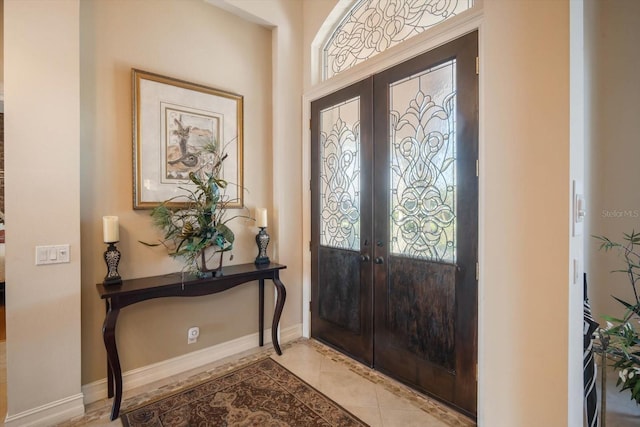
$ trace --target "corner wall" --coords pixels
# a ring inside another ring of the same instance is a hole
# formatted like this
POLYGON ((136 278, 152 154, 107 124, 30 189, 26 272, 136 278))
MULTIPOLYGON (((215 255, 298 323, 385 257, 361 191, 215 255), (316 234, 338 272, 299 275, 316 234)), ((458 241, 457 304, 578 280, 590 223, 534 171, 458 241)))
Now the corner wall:
POLYGON ((276 259, 287 266, 282 275, 287 291, 287 301, 281 320, 281 328, 289 326, 298 327, 302 321, 302 305, 303 257, 308 251, 308 243, 303 242, 303 230, 302 197, 301 188, 307 188, 302 181, 302 132, 307 131, 302 123, 302 111, 300 103, 302 96, 302 25, 303 1, 291 0, 205 0, 237 15, 272 28, 272 102, 271 107, 274 111, 272 135, 273 143, 272 161, 273 175, 272 187, 273 191, 273 221, 269 225, 273 233, 270 246, 276 259))
POLYGON ((80 161, 79 22, 79 0, 36 0, 30 1, 4 0, 5 155, 6 197, 6 255, 7 377, 8 413, 6 425, 24 426, 38 418, 42 424, 50 424, 83 413, 80 368, 80 176, 78 172, 80 161), (70 263, 44 266, 34 266, 35 245, 70 244, 70 263))
POLYGON ((571 325, 569 313, 573 285, 569 281, 570 235, 570 85, 569 1, 508 1, 486 0, 484 4, 484 19, 481 29, 481 121, 481 151, 480 155, 481 207, 479 369, 479 425, 495 427, 561 426, 579 418, 580 408, 570 403, 569 392, 580 378, 569 378, 570 348, 570 331, 582 330, 582 323, 571 325))

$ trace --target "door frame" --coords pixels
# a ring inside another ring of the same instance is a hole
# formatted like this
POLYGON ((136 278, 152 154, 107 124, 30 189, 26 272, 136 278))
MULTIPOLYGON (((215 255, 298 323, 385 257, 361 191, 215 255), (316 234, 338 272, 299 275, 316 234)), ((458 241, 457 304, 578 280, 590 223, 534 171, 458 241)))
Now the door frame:
MULTIPOLYGON (((302 254, 303 278, 302 319, 302 336, 307 338, 311 337, 311 315, 310 311, 311 295, 311 253, 310 249, 311 233, 311 192, 310 188, 311 174, 311 102, 330 94, 386 69, 399 64, 474 31, 478 31, 478 47, 480 63, 482 63, 483 42, 482 21, 482 8, 475 7, 438 25, 372 58, 365 62, 315 86, 304 93, 302 101, 303 118, 302 179, 301 183, 303 224, 302 254)), ((482 272, 482 259, 483 235, 482 231, 483 217, 483 179, 480 175, 478 185, 479 204, 478 209, 478 262, 482 272)), ((478 144, 479 162, 482 163, 483 143, 482 120, 479 120, 479 137, 478 144)), ((483 92, 483 81, 481 73, 478 80, 480 99, 483 92)), ((478 348, 480 345, 480 313, 478 309, 478 348)), ((482 287, 482 274, 478 282, 478 294, 480 295, 482 287)))

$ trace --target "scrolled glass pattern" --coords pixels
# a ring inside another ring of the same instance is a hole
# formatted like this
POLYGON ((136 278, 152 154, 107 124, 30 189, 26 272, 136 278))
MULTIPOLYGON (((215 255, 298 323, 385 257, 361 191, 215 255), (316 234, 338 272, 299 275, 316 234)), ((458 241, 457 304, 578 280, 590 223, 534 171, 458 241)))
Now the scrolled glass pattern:
POLYGON ((457 63, 453 60, 444 64, 398 82, 390 86, 390 232, 391 250, 393 254, 437 261, 454 263, 456 259, 456 96, 455 76, 457 63))
POLYGON ((412 37, 435 25, 440 23, 472 7, 475 0, 358 0, 330 36, 323 49, 324 79, 327 79, 368 59, 399 43, 412 37))
POLYGON ((359 114, 360 102, 358 97, 341 104, 322 111, 320 115, 321 126, 320 143, 320 245, 341 249, 359 250, 360 244, 360 122, 359 114))

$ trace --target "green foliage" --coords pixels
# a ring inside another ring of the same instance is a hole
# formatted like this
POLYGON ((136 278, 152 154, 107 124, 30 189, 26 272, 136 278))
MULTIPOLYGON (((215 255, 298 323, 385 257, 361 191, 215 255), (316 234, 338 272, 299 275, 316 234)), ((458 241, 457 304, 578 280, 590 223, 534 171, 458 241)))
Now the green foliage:
POLYGON ((621 391, 629 390, 631 394, 631 399, 640 404, 640 338, 638 332, 638 321, 640 314, 640 301, 637 290, 637 284, 640 277, 640 255, 635 247, 640 244, 640 234, 633 231, 629 234, 623 233, 623 243, 613 241, 603 236, 593 236, 601 241, 600 249, 605 251, 618 250, 625 263, 625 268, 613 271, 613 272, 626 274, 636 300, 631 302, 625 301, 614 296, 613 298, 626 308, 623 318, 616 318, 609 316, 604 316, 608 327, 600 331, 601 346, 611 357, 616 362, 612 365, 619 375, 617 383, 621 391))
POLYGON ((194 186, 189 188, 181 187, 185 194, 165 201, 151 211, 152 223, 163 232, 163 239, 157 244, 142 243, 148 246, 164 245, 168 250, 171 256, 184 258, 187 270, 196 273, 202 270, 205 263, 205 257, 210 259, 217 253, 223 253, 232 250, 235 237, 233 231, 227 226, 228 222, 241 215, 226 217, 228 204, 235 201, 228 198, 225 193, 228 183, 219 177, 222 164, 228 155, 218 153, 214 144, 208 144, 199 154, 208 160, 196 171, 189 174, 189 179, 194 186), (186 208, 176 208, 172 206, 176 202, 186 203, 186 208))

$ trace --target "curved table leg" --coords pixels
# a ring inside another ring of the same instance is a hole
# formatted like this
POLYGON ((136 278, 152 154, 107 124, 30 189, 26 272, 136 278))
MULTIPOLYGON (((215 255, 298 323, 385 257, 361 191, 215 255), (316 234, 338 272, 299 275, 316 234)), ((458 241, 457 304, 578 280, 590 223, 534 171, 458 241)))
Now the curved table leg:
POLYGON ((272 340, 275 350, 278 355, 283 355, 278 341, 278 327, 280 319, 286 298, 286 290, 283 284, 280 280, 277 272, 274 278, 273 277, 273 282, 277 292, 277 299, 272 324, 272 340))
MULTIPOLYGON (((108 398, 112 398, 114 395, 114 378, 113 373, 111 369, 111 366, 107 357, 107 378, 108 392, 107 394, 108 398)), ((109 313, 110 309, 110 303, 109 299, 105 299, 105 307, 106 305, 105 318, 108 313, 109 313)), ((104 335, 104 331, 103 329, 103 333, 104 335)))
POLYGON ((264 338, 263 334, 264 330, 264 279, 259 279, 259 345, 261 348, 264 344, 264 338))
POLYGON ((107 374, 112 378, 107 378, 110 383, 113 382, 115 386, 115 394, 110 418, 113 422, 117 417, 118 419, 122 396, 122 374, 116 345, 115 332, 116 323, 119 312, 119 309, 114 309, 111 307, 105 318, 103 326, 103 338, 107 354, 108 363, 110 368, 110 373, 107 374))

